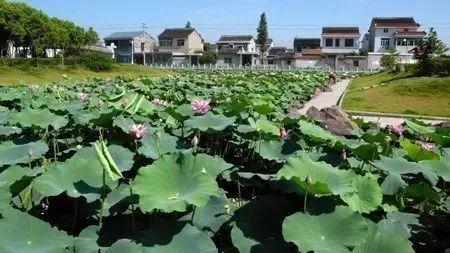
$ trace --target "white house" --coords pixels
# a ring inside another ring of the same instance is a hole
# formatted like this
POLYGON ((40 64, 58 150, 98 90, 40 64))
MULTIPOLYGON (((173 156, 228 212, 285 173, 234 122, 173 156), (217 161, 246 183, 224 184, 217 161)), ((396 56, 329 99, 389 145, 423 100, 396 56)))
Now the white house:
POLYGON ((252 35, 225 35, 220 37, 216 44, 217 46, 218 57, 217 62, 218 65, 232 65, 249 66, 257 64, 257 59, 258 53, 256 41, 252 35))
MULTIPOLYGON (((341 63, 347 58, 358 53, 359 51, 359 40, 361 36, 358 27, 322 27, 322 53, 329 61, 334 60, 333 68, 340 68, 341 63)), ((354 67, 359 67, 359 60, 354 62, 354 67)))
POLYGON ((415 62, 412 50, 421 43, 426 34, 425 32, 419 30, 420 26, 412 17, 374 17, 372 20, 368 34, 364 39, 363 48, 369 51, 369 67, 379 67, 381 57, 392 49, 394 49, 399 53, 401 61, 404 63, 413 63, 415 62))
MULTIPOLYGON (((150 54, 154 49, 156 44, 156 40, 151 36, 147 33, 142 31, 131 31, 129 32, 116 32, 104 38, 105 46, 114 48, 114 52, 115 56, 119 62, 128 63, 135 62, 136 58, 136 55, 142 56, 142 54, 150 54)), ((147 63, 149 63, 149 56, 146 60, 147 63)))

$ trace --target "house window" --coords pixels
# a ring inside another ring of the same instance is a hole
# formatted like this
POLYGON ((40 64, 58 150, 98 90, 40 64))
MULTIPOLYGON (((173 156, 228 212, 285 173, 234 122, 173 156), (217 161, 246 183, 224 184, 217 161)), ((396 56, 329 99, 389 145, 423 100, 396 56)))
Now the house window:
POLYGON ((355 67, 359 67, 359 60, 353 60, 353 66, 355 67))
POLYGON ((354 39, 345 39, 345 47, 354 47, 354 39))
POLYGON ((177 46, 179 47, 183 47, 185 44, 185 40, 184 39, 181 39, 177 40, 177 46))
POLYGON ((383 32, 386 33, 390 32, 389 31, 389 29, 388 28, 384 28, 383 32))
POLYGON ((326 39, 325 44, 326 47, 332 47, 333 45, 333 39, 326 39))
POLYGON ((407 32, 410 30, 407 28, 405 28, 404 31, 407 32))
POLYGON ((390 38, 381 38, 381 46, 384 47, 389 47, 390 45, 390 38))
POLYGON ((409 46, 413 46, 414 44, 414 40, 409 40, 408 43, 409 46))
POLYGON ((232 59, 233 58, 227 57, 225 58, 224 59, 224 63, 227 64, 232 64, 232 59))
POLYGON ((340 39, 335 39, 335 47, 340 47, 340 39))
POLYGON ((160 46, 164 47, 168 47, 172 46, 172 40, 160 40, 160 46))

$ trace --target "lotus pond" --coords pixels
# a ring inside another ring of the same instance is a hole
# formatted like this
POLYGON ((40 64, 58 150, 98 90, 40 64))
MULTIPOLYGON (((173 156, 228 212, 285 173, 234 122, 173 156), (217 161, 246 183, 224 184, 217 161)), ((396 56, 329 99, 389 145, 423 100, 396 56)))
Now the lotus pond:
POLYGON ((378 253, 441 252, 450 247, 450 205, 448 185, 450 178, 450 127, 427 125, 419 121, 407 121, 404 125, 381 129, 376 124, 356 122, 361 129, 345 137, 333 135, 322 125, 302 116, 287 114, 292 107, 309 99, 328 78, 328 73, 260 72, 189 72, 158 79, 126 79, 78 81, 67 80, 59 83, 0 89, 0 252, 75 252, 88 253, 107 252, 172 253, 257 252, 378 253))

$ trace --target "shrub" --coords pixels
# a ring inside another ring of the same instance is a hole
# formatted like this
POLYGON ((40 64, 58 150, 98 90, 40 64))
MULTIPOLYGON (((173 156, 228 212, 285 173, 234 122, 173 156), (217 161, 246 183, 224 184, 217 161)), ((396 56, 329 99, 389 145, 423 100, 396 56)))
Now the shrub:
POLYGON ((439 57, 441 58, 437 58, 433 59, 431 64, 432 66, 433 71, 432 74, 442 76, 450 76, 450 58, 448 57, 439 57))
POLYGON ((396 65, 398 61, 398 54, 395 50, 391 50, 389 53, 382 56, 380 61, 380 65, 385 69, 391 71, 395 70, 396 65))
POLYGON ((202 56, 200 56, 199 61, 200 64, 215 64, 217 61, 217 56, 214 52, 210 51, 206 51, 202 53, 202 56))
POLYGON ((87 53, 82 55, 83 63, 84 66, 90 70, 99 72, 100 71, 106 71, 111 70, 115 63, 114 59, 113 59, 106 55, 99 53, 87 53))

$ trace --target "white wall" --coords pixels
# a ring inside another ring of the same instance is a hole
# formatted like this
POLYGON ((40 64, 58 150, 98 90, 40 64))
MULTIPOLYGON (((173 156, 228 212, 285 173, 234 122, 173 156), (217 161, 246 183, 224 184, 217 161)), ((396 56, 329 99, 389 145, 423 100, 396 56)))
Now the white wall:
POLYGON ((326 54, 349 54, 353 52, 359 52, 359 36, 336 37, 329 36, 322 36, 322 52, 326 54), (354 43, 352 47, 345 47, 345 39, 353 39, 354 43), (326 46, 326 40, 328 39, 332 39, 333 41, 333 46, 329 47, 326 46), (337 48, 336 44, 336 40, 339 40, 339 45, 337 48))
POLYGON ((234 54, 218 54, 217 65, 227 65, 225 62, 225 58, 231 58, 232 61, 231 64, 228 64, 229 65, 241 65, 240 55, 234 54))

